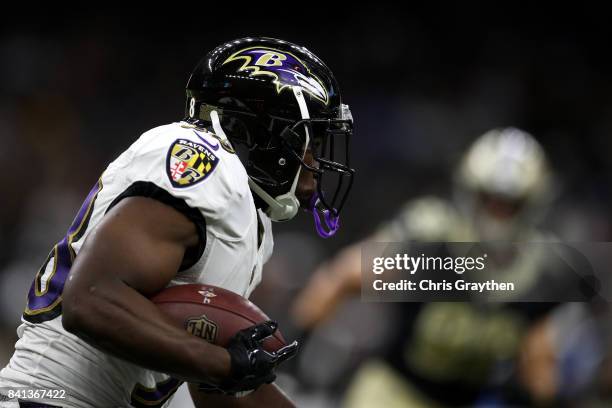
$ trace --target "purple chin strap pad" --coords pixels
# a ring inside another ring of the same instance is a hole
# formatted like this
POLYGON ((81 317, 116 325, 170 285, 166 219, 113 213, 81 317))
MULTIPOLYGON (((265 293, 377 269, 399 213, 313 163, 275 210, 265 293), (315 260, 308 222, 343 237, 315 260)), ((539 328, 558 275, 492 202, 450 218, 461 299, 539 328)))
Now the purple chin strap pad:
POLYGON ((326 209, 320 210, 316 207, 319 202, 319 196, 316 192, 312 197, 310 203, 310 208, 309 208, 313 215, 316 230, 320 237, 324 238, 328 238, 334 235, 338 231, 340 226, 339 221, 339 216, 335 215, 332 215, 332 212, 326 209), (325 226, 323 226, 322 218, 323 219, 325 226))

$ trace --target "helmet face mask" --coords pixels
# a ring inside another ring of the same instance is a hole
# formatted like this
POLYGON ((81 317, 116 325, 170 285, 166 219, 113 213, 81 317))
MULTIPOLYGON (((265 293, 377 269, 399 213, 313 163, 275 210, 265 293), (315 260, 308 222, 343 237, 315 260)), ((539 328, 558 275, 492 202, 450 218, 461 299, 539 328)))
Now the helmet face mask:
POLYGON ((348 151, 353 128, 353 121, 347 106, 342 104, 338 86, 331 72, 320 59, 303 47, 280 40, 265 38, 247 38, 223 44, 211 51, 194 70, 187 85, 186 121, 204 127, 212 126, 218 136, 225 135, 247 170, 252 191, 268 205, 267 212, 275 222, 292 218, 300 205, 295 195, 301 171, 311 171, 318 187, 309 209, 316 213, 323 212, 337 218, 351 189, 354 170, 350 168, 348 151), (312 161, 305 160, 307 152, 312 153, 312 161))
POLYGON ((292 153, 293 157, 300 162, 303 170, 312 172, 317 183, 317 205, 321 205, 323 209, 329 211, 335 216, 339 214, 345 203, 352 186, 354 171, 350 166, 349 146, 352 133, 352 121, 348 119, 303 119, 284 129, 280 136, 288 146, 287 150, 292 153), (303 137, 295 130, 301 128, 307 129, 303 132, 313 135, 308 147, 312 154, 313 164, 305 163, 304 156, 305 151, 300 154, 296 148, 303 137))

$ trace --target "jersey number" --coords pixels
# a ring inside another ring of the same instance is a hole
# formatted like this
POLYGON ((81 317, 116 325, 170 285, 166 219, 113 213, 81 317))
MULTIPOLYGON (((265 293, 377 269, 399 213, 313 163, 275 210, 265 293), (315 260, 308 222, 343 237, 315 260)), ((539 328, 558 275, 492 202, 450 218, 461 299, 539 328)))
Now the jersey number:
POLYGON ((39 323, 53 319, 61 314, 61 308, 62 292, 72 264, 76 255, 71 245, 81 239, 87 228, 92 212, 95 200, 102 188, 102 183, 100 179, 89 193, 76 216, 65 237, 53 247, 45 262, 36 275, 28 294, 26 308, 22 318, 33 323, 39 323))

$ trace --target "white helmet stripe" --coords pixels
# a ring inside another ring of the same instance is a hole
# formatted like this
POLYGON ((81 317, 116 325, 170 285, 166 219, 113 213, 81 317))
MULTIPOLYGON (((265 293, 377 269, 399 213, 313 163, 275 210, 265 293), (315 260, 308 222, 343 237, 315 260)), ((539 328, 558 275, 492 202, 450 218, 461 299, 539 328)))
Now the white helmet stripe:
POLYGON ((216 135, 229 142, 228 138, 221 126, 220 121, 217 110, 213 110, 210 112, 210 116, 213 128, 216 135))

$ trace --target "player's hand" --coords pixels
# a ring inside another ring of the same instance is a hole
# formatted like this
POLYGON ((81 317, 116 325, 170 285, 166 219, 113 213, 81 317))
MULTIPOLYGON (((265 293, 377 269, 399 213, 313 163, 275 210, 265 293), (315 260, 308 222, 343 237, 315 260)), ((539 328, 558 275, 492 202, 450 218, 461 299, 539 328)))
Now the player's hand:
MULTIPOLYGON (((292 357, 297 353, 298 345, 296 341, 272 353, 264 350, 263 345, 264 340, 275 332, 278 326, 276 322, 268 321, 239 331, 230 341, 227 349, 231 358, 231 368, 230 377, 216 388, 221 391, 228 394, 235 394, 241 392, 254 390, 264 384, 273 382, 276 378, 274 370, 278 365, 292 357)), ((204 385, 203 390, 208 389, 204 385)))

